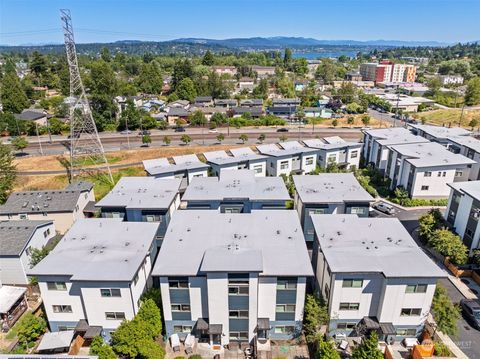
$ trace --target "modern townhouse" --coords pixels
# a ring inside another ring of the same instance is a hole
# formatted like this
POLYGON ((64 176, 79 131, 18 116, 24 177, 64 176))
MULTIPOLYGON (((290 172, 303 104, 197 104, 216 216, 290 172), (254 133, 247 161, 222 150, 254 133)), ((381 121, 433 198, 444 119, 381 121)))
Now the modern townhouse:
POLYGON ((473 255, 473 251, 480 248, 480 230, 478 225, 480 218, 480 181, 469 181, 465 182, 448 183, 451 189, 447 208, 445 214, 445 218, 447 222, 452 228, 462 239, 464 243, 469 249, 469 255, 473 255))
POLYGON ((237 100, 235 99, 215 99, 214 102, 215 106, 220 107, 230 108, 238 106, 237 105, 237 100))
POLYGON ((337 136, 323 138, 323 140, 319 139, 311 139, 303 140, 303 143, 308 147, 318 149, 317 158, 317 163, 321 168, 325 168, 330 164, 334 164, 341 168, 351 169, 354 168, 359 168, 360 156, 363 143, 357 142, 348 142, 337 136))
POLYGON ((38 264, 27 272, 28 275, 36 276, 51 331, 58 331, 72 329, 86 321, 90 327, 100 327, 104 338, 108 340, 111 332, 117 328, 123 320, 131 320, 138 311, 142 294, 151 283, 150 273, 156 253, 155 239, 159 223, 123 222, 119 219, 89 219, 77 221, 53 250, 38 264))
POLYGON ((475 181, 480 179, 480 140, 470 136, 451 136, 447 138, 449 143, 447 148, 454 153, 460 154, 475 161, 475 162, 470 169, 469 176, 468 180, 475 181))
POLYGON ((214 209, 224 213, 249 213, 253 210, 268 209, 286 209, 286 203, 290 198, 283 179, 278 177, 256 177, 253 170, 238 170, 234 171, 222 171, 219 177, 195 178, 187 188, 182 198, 182 208, 191 209, 214 209))
POLYGON ((182 107, 167 107, 165 116, 167 120, 168 125, 172 126, 176 125, 177 121, 180 120, 188 120, 190 114, 189 110, 186 109, 182 107))
POLYGON ((272 105, 275 106, 300 106, 301 102, 302 101, 298 98, 277 98, 272 100, 272 105))
POLYGON ((471 131, 458 127, 451 128, 438 126, 417 124, 409 124, 410 129, 412 133, 416 135, 421 136, 433 142, 437 142, 448 147, 449 143, 449 138, 459 136, 471 136, 471 131))
POLYGON ((318 175, 300 176, 292 176, 295 186, 294 207, 298 214, 304 233, 306 241, 311 243, 314 239, 314 231, 311 214, 355 214, 361 217, 368 217, 370 205, 375 199, 360 185, 355 177, 352 173, 323 173, 318 175))
POLYGON ((240 107, 263 107, 263 99, 243 99, 241 100, 240 101, 240 107))
POLYGON ((180 204, 180 186, 182 180, 178 178, 168 179, 149 177, 122 177, 111 191, 96 204, 100 211, 102 218, 119 218, 129 222, 154 222, 159 224, 157 235, 159 239, 163 238, 166 231, 173 212, 177 210, 180 204))
POLYGON ((242 148, 232 149, 229 151, 232 155, 232 156, 223 151, 212 151, 203 153, 207 163, 211 166, 213 175, 216 176, 220 176, 221 171, 228 170, 247 169, 254 170, 255 176, 266 177, 266 169, 267 157, 254 152, 248 147, 242 148))
POLYGON ((403 187, 411 198, 445 198, 449 197, 450 189, 447 184, 455 182, 466 181, 469 177, 470 168, 476 162, 468 158, 459 154, 454 154, 438 143, 430 142, 426 143, 421 143, 389 146, 389 152, 385 174, 391 179, 390 188, 393 190, 398 187, 403 187))
POLYGON ((31 254, 33 249, 40 249, 48 243, 56 235, 55 228, 53 221, 49 220, 42 221, 22 220, 13 220, 9 221, 0 221, 0 283, 15 285, 26 285, 30 282, 26 274, 27 270, 30 269, 31 254))
POLYGON ((55 228, 58 232, 63 233, 69 229, 75 221, 85 217, 84 210, 87 205, 95 200, 93 186, 93 184, 86 182, 75 182, 61 190, 25 191, 12 193, 4 204, 0 206, 0 220, 51 220, 55 223, 55 228))
POLYGON ((199 96, 194 99, 194 106, 199 107, 213 106, 214 102, 212 96, 199 96))
POLYGON ((362 130, 364 136, 362 153, 365 164, 370 164, 382 172, 384 172, 387 164, 389 150, 388 149, 388 145, 395 145, 413 143, 426 143, 430 141, 420 136, 413 135, 411 132, 406 129, 401 127, 392 127, 394 128, 378 129, 370 129, 362 130))
POLYGON ((267 174, 270 176, 279 176, 283 174, 288 175, 292 173, 301 174, 308 173, 316 169, 317 150, 315 149, 304 147, 297 141, 289 141, 276 144, 266 144, 257 146, 257 150, 262 154, 268 156, 267 161, 267 174))
POLYGON ((200 210, 177 211, 173 218, 152 273, 155 282, 160 284, 167 337, 177 332, 184 336, 192 332, 200 342, 210 343, 212 349, 221 351, 223 345, 232 346, 256 341, 259 345, 268 345, 270 339, 288 339, 298 336, 301 331, 307 278, 313 274, 299 220, 294 211, 256 211, 246 214, 231 214, 200 210))
POLYGON ((171 163, 167 158, 161 158, 150 160, 144 160, 143 162, 144 168, 148 176, 159 178, 179 178, 183 180, 179 189, 184 190, 193 177, 207 177, 210 166, 207 164, 200 161, 196 155, 190 154, 191 155, 173 156, 171 163))
POLYGON ((247 107, 235 107, 231 108, 231 112, 233 117, 239 117, 245 114, 249 114, 252 118, 258 118, 262 116, 263 112, 263 107, 257 106, 259 107, 249 106, 247 107))
POLYGON ((312 262, 316 276, 314 286, 315 291, 326 300, 330 319, 328 334, 338 339, 346 337, 357 337, 366 332, 374 330, 380 333, 380 339, 388 342, 392 339, 400 340, 406 337, 416 337, 422 332, 425 321, 429 313, 438 278, 447 276, 418 246, 398 219, 390 218, 364 218, 353 215, 338 215, 332 216, 312 215, 315 232, 315 238, 312 262))

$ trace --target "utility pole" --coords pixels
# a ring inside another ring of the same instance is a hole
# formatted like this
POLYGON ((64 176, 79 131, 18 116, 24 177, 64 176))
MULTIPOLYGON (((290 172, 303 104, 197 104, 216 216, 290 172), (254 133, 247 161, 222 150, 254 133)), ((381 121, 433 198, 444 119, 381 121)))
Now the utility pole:
POLYGON ((40 152, 42 156, 44 155, 42 145, 40 140, 38 128, 38 125, 35 121, 36 132, 39 146, 40 152))
POLYGON ((85 171, 84 163, 102 163, 103 167, 106 171, 110 182, 114 184, 113 178, 111 172, 92 114, 80 74, 77 57, 71 15, 69 9, 60 9, 67 59, 69 67, 70 79, 70 97, 75 101, 71 101, 69 111, 70 128, 71 132, 70 155, 70 179, 81 172, 85 171))
POLYGON ((465 106, 465 102, 464 102, 462 107, 461 114, 459 121, 459 127, 461 127, 461 125, 463 118, 465 106))

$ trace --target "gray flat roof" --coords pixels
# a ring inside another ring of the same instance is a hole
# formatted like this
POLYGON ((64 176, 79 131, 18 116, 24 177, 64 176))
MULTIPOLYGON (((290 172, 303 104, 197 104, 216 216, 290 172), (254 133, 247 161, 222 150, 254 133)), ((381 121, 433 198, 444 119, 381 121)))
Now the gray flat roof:
POLYGON ((77 204, 82 191, 80 190, 75 190, 65 189, 63 190, 54 190, 32 191, 15 192, 11 194, 5 204, 0 207, 0 214, 16 214, 23 213, 27 214, 34 213, 73 212, 77 204))
POLYGON ((480 180, 476 180, 478 181, 470 181, 460 182, 448 183, 448 185, 452 188, 473 198, 477 200, 480 200, 480 180))
POLYGON ((38 264, 28 271, 28 275, 39 276, 43 275, 70 276, 72 281, 131 281, 134 277, 149 252, 156 235, 160 223, 134 222, 123 222, 119 219, 96 219, 78 219, 53 250, 38 264))
POLYGON ((236 271, 240 272, 251 271, 259 272, 260 276, 311 276, 313 273, 298 215, 295 211, 279 210, 261 210, 250 213, 236 214, 226 214, 215 211, 195 210, 184 210, 175 212, 170 223, 152 273, 157 276, 195 276, 206 271, 231 272, 236 271))
POLYGON ((180 188, 181 179, 166 179, 151 177, 123 177, 107 195, 96 204, 96 207, 124 207, 128 209, 168 209, 174 200, 180 188))
POLYGON ((50 220, 41 221, 21 220, 11 220, 7 221, 0 221, 0 256, 19 256, 24 250, 37 229, 46 226, 50 225, 54 222, 50 220))
POLYGON ((446 139, 450 136, 467 136, 471 135, 471 131, 458 127, 454 127, 450 128, 446 127, 430 125, 414 124, 409 124, 410 127, 416 129, 420 130, 426 133, 439 139, 446 139))
POLYGON ((233 156, 228 155, 226 151, 214 151, 202 153, 208 162, 218 165, 222 165, 238 163, 244 161, 254 161, 265 160, 266 156, 256 154, 249 148, 243 148, 241 149, 236 149, 241 151, 230 150, 233 156), (251 151, 250 154, 247 150, 247 149, 251 151))
POLYGON ((355 177, 352 173, 322 173, 315 175, 293 176, 296 189, 303 203, 332 203, 355 202, 371 202, 375 199, 360 185, 355 177))
POLYGON ((65 331, 52 332, 48 332, 44 334, 37 348, 38 351, 49 350, 64 348, 69 348, 74 336, 75 330, 63 330, 65 331))
POLYGON ((470 136, 451 136, 447 137, 447 140, 456 144, 466 147, 475 151, 476 152, 480 153, 480 140, 470 136))
POLYGON ((407 157, 406 160, 414 166, 419 167, 448 166, 474 164, 476 162, 462 155, 453 153, 440 144, 433 142, 427 142, 425 143, 416 143, 388 146, 393 150, 401 154, 403 158, 407 157))
POLYGON ((386 277, 427 277, 431 278, 446 277, 447 273, 440 269, 418 246, 398 219, 394 218, 367 218, 354 215, 325 215, 317 214, 311 216, 320 247, 333 273, 382 273, 386 277))
POLYGON ((319 149, 330 150, 338 149, 348 147, 356 147, 360 148, 363 144, 359 142, 349 142, 345 141, 337 136, 329 138, 324 138, 324 142, 320 139, 307 139, 302 141, 307 147, 319 149), (336 137, 341 140, 332 140, 336 137), (330 138, 330 143, 329 141, 330 138))
POLYGON ((430 141, 420 136, 413 135, 410 131, 402 127, 392 127, 394 128, 379 129, 375 129, 363 130, 363 132, 371 136, 376 139, 379 144, 384 145, 389 145, 411 143, 425 143, 430 141))
POLYGON ((201 177, 193 178, 190 184, 183 195, 182 200, 186 201, 219 200, 241 198, 249 199, 251 201, 260 201, 264 200, 275 201, 286 201, 290 199, 289 195, 283 180, 281 177, 255 177, 254 170, 225 170, 221 172, 220 178, 216 177, 201 177))
POLYGON ((7 313, 18 300, 20 298, 25 294, 27 288, 12 286, 4 285, 0 287, 0 313, 2 314, 7 313))
POLYGON ((303 146, 297 141, 289 141, 287 142, 282 142, 277 145, 275 144, 266 144, 257 146, 258 151, 262 154, 275 157, 280 157, 297 155, 303 153, 314 153, 318 152, 314 149, 303 146))
POLYGON ((196 155, 190 154, 192 155, 174 156, 173 158, 174 164, 170 163, 167 158, 162 158, 151 160, 144 160, 143 163, 146 172, 150 175, 155 175, 173 173, 181 171, 197 170, 208 169, 210 166, 200 161, 196 155))

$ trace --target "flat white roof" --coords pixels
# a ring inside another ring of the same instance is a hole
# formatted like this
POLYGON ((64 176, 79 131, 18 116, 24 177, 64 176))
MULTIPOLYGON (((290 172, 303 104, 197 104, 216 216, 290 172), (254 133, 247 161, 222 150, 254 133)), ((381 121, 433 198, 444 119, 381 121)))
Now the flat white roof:
POLYGON ((234 150, 235 149, 230 150, 233 156, 231 156, 225 151, 214 151, 202 153, 208 162, 219 165, 232 164, 238 163, 244 161, 257 161, 266 159, 266 157, 255 153, 249 148, 242 148, 234 150))
POLYGON ((320 247, 332 272, 337 273, 381 273, 386 277, 427 277, 432 278, 445 277, 448 275, 434 263, 418 246, 399 220, 395 218, 377 218, 359 217, 355 215, 329 215, 315 214, 311 216, 320 247))
POLYGON ((410 131, 402 127, 392 127, 394 128, 378 129, 373 129, 363 130, 363 132, 367 134, 377 141, 380 145, 389 145, 409 143, 425 143, 430 141, 420 136, 413 135, 410 131))
POLYGON ((176 211, 171 220, 153 270, 151 275, 160 276, 194 276, 208 272, 258 272, 262 276, 312 276, 313 272, 298 215, 295 211, 281 210, 262 210, 241 214, 229 214, 203 210, 184 210, 176 211))
POLYGON ((71 281, 131 281, 134 277, 149 252, 156 235, 160 223, 136 222, 124 222, 119 219, 94 219, 78 219, 53 250, 38 264, 33 268, 27 271, 27 275, 38 276, 48 275, 63 276, 71 276, 71 281))
POLYGON ((471 181, 459 182, 449 183, 448 185, 452 188, 473 198, 477 200, 480 200, 480 180, 476 180, 478 181, 471 181))
POLYGON ((286 201, 290 199, 289 195, 283 180, 281 177, 255 177, 254 170, 222 170, 220 177, 201 177, 193 178, 190 184, 187 188, 182 198, 183 201, 219 200, 240 198, 255 201, 267 200, 280 201, 286 201))
POLYGON ((430 125, 414 124, 409 124, 410 127, 416 129, 420 130, 426 133, 439 139, 446 139, 450 136, 467 136, 471 135, 471 131, 458 127, 451 127, 451 128, 439 126, 430 125))
POLYGON ((38 351, 50 350, 62 348, 69 348, 74 336, 74 330, 64 330, 66 331, 52 332, 48 332, 44 334, 37 348, 38 351))
POLYGON ((339 149, 347 147, 356 147, 360 148, 363 144, 359 142, 348 142, 344 140, 338 136, 331 137, 327 137, 322 140, 320 139, 307 139, 302 141, 307 147, 326 150, 330 150, 339 149))
POLYGON ((168 209, 174 200, 180 188, 181 179, 166 179, 151 177, 122 177, 112 190, 106 196, 96 203, 96 207, 124 207, 128 209, 168 209))
POLYGON ((388 146, 393 150, 401 154, 403 158, 414 166, 419 167, 448 166, 474 164, 476 162, 462 155, 453 153, 440 144, 433 142, 427 142, 425 143, 416 143, 388 146))
POLYGON ((315 153, 317 150, 303 146, 297 141, 288 141, 290 142, 285 142, 277 144, 266 144, 257 146, 258 151, 263 154, 276 157, 290 156, 297 155, 303 153, 315 153))
POLYGON ((453 143, 466 147, 475 151, 476 152, 480 153, 480 140, 470 136, 449 136, 448 135, 447 140, 453 143))
POLYGON ((355 202, 371 202, 375 199, 360 185, 355 177, 352 173, 322 173, 317 175, 313 175, 293 176, 296 189, 303 203, 332 203, 355 202))
POLYGON ((208 169, 210 166, 200 161, 196 155, 190 154, 191 155, 175 156, 173 158, 174 164, 170 163, 167 158, 162 158, 151 160, 147 160, 143 161, 144 167, 146 172, 150 175, 156 175, 173 173, 181 171, 208 169))

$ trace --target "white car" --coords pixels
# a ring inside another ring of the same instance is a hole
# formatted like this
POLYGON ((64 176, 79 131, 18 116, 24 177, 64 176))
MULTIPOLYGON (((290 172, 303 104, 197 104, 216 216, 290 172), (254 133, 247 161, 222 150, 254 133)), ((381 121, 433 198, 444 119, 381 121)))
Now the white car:
POLYGON ((216 129, 211 129, 210 128, 209 133, 218 133, 218 130, 216 129))
POLYGON ((386 214, 391 215, 395 212, 394 207, 384 202, 377 202, 373 204, 372 207, 378 211, 386 214))

